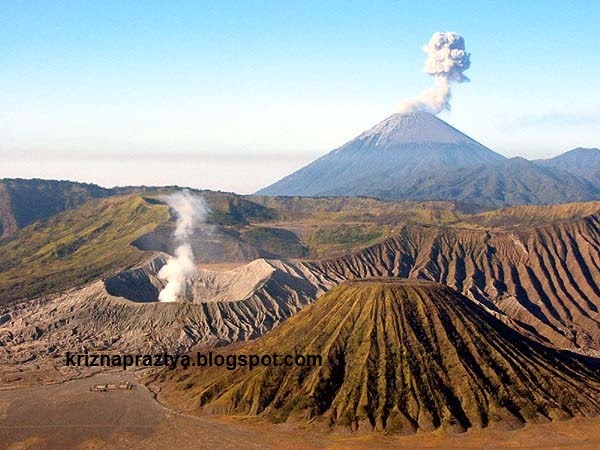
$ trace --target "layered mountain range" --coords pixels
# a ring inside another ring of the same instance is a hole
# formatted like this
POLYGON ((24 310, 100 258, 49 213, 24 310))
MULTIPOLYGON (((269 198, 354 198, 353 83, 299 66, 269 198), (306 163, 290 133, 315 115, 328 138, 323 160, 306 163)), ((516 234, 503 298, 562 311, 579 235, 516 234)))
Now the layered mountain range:
POLYGON ((496 207, 526 204, 552 204, 600 199, 600 149, 576 149, 549 160, 528 161, 522 158, 508 159, 477 142, 433 115, 425 112, 403 114, 394 114, 347 143, 279 181, 256 192, 260 195, 287 196, 368 196, 385 199, 406 200, 454 200, 496 207))
MULTIPOLYGON (((437 226, 398 222, 392 236, 339 257, 313 260, 258 259, 228 270, 203 268, 187 284, 182 303, 170 304, 157 303, 158 294, 165 284, 157 275, 167 256, 151 256, 154 252, 143 252, 128 244, 141 240, 132 230, 116 239, 114 230, 124 230, 122 221, 145 223, 147 240, 163 227, 165 206, 130 196, 100 201, 114 213, 104 219, 112 224, 101 228, 83 225, 90 235, 89 239, 74 238, 79 247, 66 239, 82 228, 64 229, 58 248, 30 236, 29 227, 16 235, 28 238, 9 240, 7 249, 36 242, 38 259, 44 254, 42 266, 26 261, 6 261, 6 293, 20 288, 13 281, 15 276, 22 273, 21 289, 43 289, 55 273, 62 275, 57 281, 58 293, 24 301, 13 307, 7 305, 0 310, 0 342, 12 362, 27 360, 36 350, 52 348, 51 357, 72 346, 126 350, 187 349, 225 344, 254 338, 274 328, 333 287, 346 281, 372 277, 384 277, 429 280, 445 284, 519 332, 538 342, 592 356, 600 356, 600 293, 596 280, 600 279, 600 203, 545 207, 522 207, 467 216, 454 226, 437 226), (87 262, 88 271, 74 271, 73 261, 87 262), (121 268, 137 259, 142 261, 130 269, 121 268), (111 246, 126 247, 127 252, 117 253, 111 246), (67 279, 72 289, 59 288, 67 279), (90 273, 98 273, 96 280, 89 283, 90 273), (24 284, 29 276, 36 282, 32 285, 24 284), (102 244, 99 254, 93 250, 102 244)), ((230 258, 240 257, 234 247, 230 247, 230 258)), ((316 215, 306 219, 312 229, 316 215)), ((356 206, 366 213, 362 199, 356 206)), ((342 217, 348 217, 348 211, 341 211, 342 217)))
MULTIPOLYGON (((158 294, 166 285, 157 275, 173 251, 176 217, 163 200, 169 189, 126 188, 127 195, 99 192, 80 205, 67 199, 80 196, 79 186, 60 185, 59 212, 37 219, 32 214, 0 241, 0 384, 19 385, 30 381, 47 382, 89 374, 88 368, 64 368, 64 352, 142 353, 205 350, 236 352, 320 353, 325 359, 322 367, 268 368, 253 371, 191 370, 158 374, 154 379, 166 401, 195 413, 255 414, 276 422, 309 422, 318 427, 403 434, 438 429, 460 432, 472 427, 514 428, 530 423, 599 414, 600 300, 600 202, 521 206, 493 210, 469 203, 434 201, 383 201, 370 198, 329 197, 323 198, 247 196, 197 190, 211 208, 206 222, 195 226, 190 242, 199 268, 187 281, 178 302, 158 303, 158 294)), ((434 149, 431 161, 450 161, 458 154, 448 148, 434 149)), ((491 160, 498 158, 484 148, 471 143, 473 152, 491 160)), ((24 211, 27 206, 16 202, 9 211, 24 211)))

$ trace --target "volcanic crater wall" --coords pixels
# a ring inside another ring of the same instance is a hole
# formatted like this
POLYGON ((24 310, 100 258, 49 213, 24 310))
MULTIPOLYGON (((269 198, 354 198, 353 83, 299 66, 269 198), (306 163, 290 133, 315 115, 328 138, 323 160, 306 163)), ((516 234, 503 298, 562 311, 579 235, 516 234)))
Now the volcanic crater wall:
POLYGON ((312 264, 312 270, 320 272, 328 279, 341 280, 374 277, 420 278, 434 281, 450 286, 467 297, 480 303, 492 312, 510 319, 519 327, 554 345, 600 356, 600 225, 600 212, 587 217, 523 231, 508 232, 449 229, 411 225, 405 226, 397 236, 353 254, 312 264))
MULTIPOLYGON (((260 259, 229 272, 215 272, 203 270, 188 284, 185 301, 198 304, 217 302, 246 302, 260 299, 268 310, 291 301, 299 308, 334 286, 346 280, 374 277, 418 278, 439 282, 456 290, 521 331, 549 344, 591 355, 600 355, 600 253, 600 213, 585 217, 523 231, 489 231, 405 225, 395 237, 360 251, 330 260, 307 262, 288 262, 260 259)), ((155 301, 162 282, 155 276, 164 260, 158 259, 146 268, 132 270, 108 279, 105 284, 109 294, 138 302, 155 301)), ((286 317, 290 311, 284 308, 286 317)))
POLYGON ((159 279, 157 275, 161 268, 166 262, 165 257, 158 257, 143 266, 124 271, 105 279, 104 286, 108 294, 117 297, 121 297, 134 302, 154 302, 158 301, 158 295, 165 285, 163 281, 159 279))

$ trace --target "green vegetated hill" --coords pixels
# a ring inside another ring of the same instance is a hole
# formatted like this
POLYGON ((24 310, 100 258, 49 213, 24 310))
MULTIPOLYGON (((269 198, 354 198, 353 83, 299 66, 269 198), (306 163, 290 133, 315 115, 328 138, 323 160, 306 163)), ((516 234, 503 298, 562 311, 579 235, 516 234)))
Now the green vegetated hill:
POLYGON ((538 205, 530 205, 496 209, 467 216, 465 216, 452 225, 456 227, 503 230, 520 229, 543 226, 549 224, 583 218, 588 216, 592 216, 600 211, 600 202, 596 201, 591 202, 575 203, 569 203, 557 205, 542 206, 538 205))
MULTIPOLYGON (((509 209, 493 212, 474 203, 447 201, 384 201, 366 197, 324 197, 318 198, 241 196, 229 193, 190 189, 192 193, 204 197, 211 210, 207 222, 214 227, 211 232, 199 236, 196 243, 196 252, 201 262, 247 261, 258 257, 281 258, 324 258, 343 254, 377 242, 396 233, 400 225, 407 223, 437 226, 496 228, 534 226, 555 220, 556 211, 542 208, 523 209, 521 214, 509 209)), ((58 181, 36 180, 1 180, 0 185, 0 225, 5 230, 5 237, 32 221, 44 218, 65 209, 74 209, 93 196, 112 196, 135 193, 163 202, 163 196, 181 189, 177 186, 163 187, 127 187, 104 189, 94 185, 58 181), (10 196, 1 194, 9 186, 10 196), (18 210, 18 222, 11 214, 18 210)), ((140 249, 173 252, 172 238, 173 223, 164 223, 153 232, 140 237, 135 243, 140 249)), ((582 209, 576 206, 568 208, 582 209)))
POLYGON ((221 354, 296 355, 322 355, 322 366, 238 368, 232 372, 220 367, 165 371, 159 380, 165 400, 199 413, 260 415, 274 422, 313 422, 325 427, 367 431, 374 430, 405 434, 442 428, 455 431, 488 426, 513 429, 528 422, 541 423, 554 419, 600 413, 600 383, 597 374, 575 355, 547 348, 520 335, 471 301, 446 286, 420 280, 372 279, 345 283, 333 289, 271 332, 253 342, 222 349, 221 354))
POLYGON ((161 223, 169 219, 168 209, 165 205, 149 203, 139 196, 119 196, 110 198, 91 200, 80 207, 54 216, 44 221, 37 222, 18 231, 11 237, 0 241, 0 299, 3 303, 59 291, 80 285, 109 271, 129 266, 138 262, 143 258, 142 252, 130 244, 137 238, 151 231, 161 223))
MULTIPOLYGON (((86 203, 78 205, 78 184, 59 182, 60 186, 73 195, 66 204, 71 209, 52 215, 44 220, 40 219, 22 229, 16 227, 12 235, 0 240, 0 302, 5 303, 51 293, 78 286, 114 270, 137 264, 145 258, 145 251, 163 251, 172 254, 175 246, 172 236, 176 224, 163 197, 180 188, 138 188, 146 196, 140 197, 135 194, 115 195, 101 199, 91 199, 86 203)), ((275 211, 232 194, 190 190, 205 199, 210 209, 206 224, 200 226, 191 240, 199 262, 247 261, 261 257, 301 257, 307 255, 307 250, 294 233, 284 229, 250 225, 254 221, 267 222, 277 215, 275 211)), ((31 204, 45 201, 46 185, 42 183, 41 191, 31 204)), ((32 193, 39 180, 29 180, 29 185, 23 180, 28 187, 24 192, 32 193)), ((135 188, 118 188, 125 192, 135 188)), ((22 191, 16 198, 24 198, 22 191)))
MULTIPOLYGON (((118 187, 107 189, 94 184, 65 181, 34 179, 0 179, 0 238, 7 237, 22 228, 38 220, 42 220, 64 211, 76 208, 91 199, 131 194, 135 194, 159 197, 183 189, 177 186, 161 187, 134 186, 118 187)), ((273 217, 273 211, 263 206, 249 201, 240 196, 233 194, 204 190, 188 189, 189 191, 204 196, 212 211, 209 221, 216 224, 233 225, 247 224, 249 220, 267 220, 273 217)))
POLYGON ((8 236, 39 219, 44 219, 60 212, 77 207, 92 198, 101 198, 111 195, 111 191, 92 184, 78 183, 67 181, 44 180, 34 179, 30 180, 20 179, 0 179, 0 238, 8 236))

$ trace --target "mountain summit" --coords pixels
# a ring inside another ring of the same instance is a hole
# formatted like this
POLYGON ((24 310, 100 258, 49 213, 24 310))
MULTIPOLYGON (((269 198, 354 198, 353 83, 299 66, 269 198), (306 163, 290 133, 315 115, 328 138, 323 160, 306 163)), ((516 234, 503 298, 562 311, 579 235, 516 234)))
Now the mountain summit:
POLYGON ((370 129, 364 132, 359 136, 351 141, 352 142, 359 140, 368 141, 369 145, 376 146, 386 146, 412 144, 444 143, 457 144, 475 144, 483 148, 480 144, 434 115, 427 112, 414 112, 412 113, 398 113, 390 116, 370 129))
POLYGON ((289 195, 312 196, 335 195, 363 195, 373 190, 374 186, 390 183, 396 184, 400 180, 434 169, 476 166, 501 161, 505 158, 477 142, 432 114, 425 112, 394 114, 345 144, 279 181, 259 191, 258 195, 289 195))

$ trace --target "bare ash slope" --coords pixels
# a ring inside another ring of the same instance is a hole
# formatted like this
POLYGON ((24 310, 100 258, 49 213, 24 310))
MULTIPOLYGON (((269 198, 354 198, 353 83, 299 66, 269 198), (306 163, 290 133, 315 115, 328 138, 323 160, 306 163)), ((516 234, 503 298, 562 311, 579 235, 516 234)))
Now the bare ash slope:
POLYGON ((593 356, 600 356, 600 295, 597 281, 600 277, 600 215, 593 204, 558 207, 524 207, 472 216, 467 229, 408 224, 400 228, 394 237, 342 257, 321 261, 285 261, 260 259, 227 272, 203 270, 189 283, 184 303, 166 304, 156 302, 162 283, 156 276, 165 258, 154 258, 138 267, 108 276, 87 286, 0 310, 0 358, 6 364, 26 364, 30 367, 61 364, 64 351, 84 348, 121 351, 156 349, 186 350, 196 346, 214 346, 252 339, 271 330, 333 287, 347 280, 379 276, 432 280, 449 286, 480 305, 517 330, 548 344, 593 356), (548 213, 556 223, 526 229, 512 228, 525 217, 539 224, 548 213), (483 230, 478 228, 497 224, 508 219, 509 230, 483 230))
POLYGON ((317 278, 305 265, 260 259, 229 271, 214 271, 201 269, 196 277, 188 282, 186 302, 159 303, 157 297, 164 284, 156 275, 165 261, 161 256, 134 268, 92 283, 84 287, 36 300, 15 305, 0 314, 0 362, 6 370, 0 371, 0 384, 27 384, 18 373, 25 370, 38 371, 43 379, 58 379, 75 376, 77 370, 64 369, 64 352, 102 351, 107 352, 183 352, 196 346, 211 347, 255 338, 269 331, 296 313, 335 284, 331 281, 317 278))
POLYGON ((600 411, 600 382, 596 373, 589 369, 574 355, 553 350, 521 336, 476 305, 446 286, 421 280, 372 279, 343 283, 276 329, 255 341, 221 351, 242 354, 317 354, 323 357, 323 366, 239 368, 231 372, 218 368, 192 368, 163 374, 161 397, 199 412, 223 414, 262 415, 275 422, 310 421, 329 427, 366 431, 375 430, 406 434, 443 428, 459 432, 471 427, 517 428, 528 422, 538 423, 575 416, 597 415, 600 411))
POLYGON ((469 298, 481 303, 489 309, 513 320, 515 324, 538 335, 554 345, 596 355, 600 354, 600 230, 600 212, 584 217, 526 230, 501 231, 467 230, 407 225, 396 236, 358 252, 338 258, 314 263, 314 268, 330 279, 341 280, 378 276, 428 279, 448 285, 469 298))

